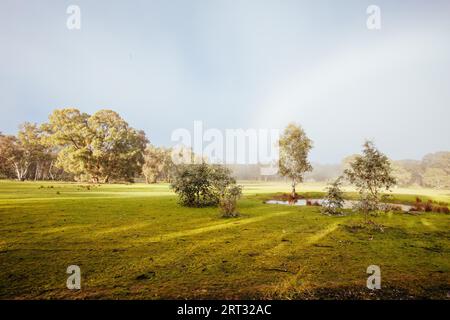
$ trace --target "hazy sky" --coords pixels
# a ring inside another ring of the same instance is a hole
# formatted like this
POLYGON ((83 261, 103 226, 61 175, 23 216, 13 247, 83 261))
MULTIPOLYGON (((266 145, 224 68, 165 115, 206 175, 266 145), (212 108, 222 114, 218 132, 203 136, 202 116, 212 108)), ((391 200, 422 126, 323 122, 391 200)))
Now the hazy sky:
POLYGON ((324 163, 338 162, 342 157, 359 151, 364 138, 374 139, 379 148, 394 159, 421 158, 425 153, 450 149, 450 1, 380 1, 220 0, 102 1, 0 0, 0 132, 15 133, 21 121, 43 122, 54 108, 75 107, 89 113, 105 108, 116 110, 134 127, 145 130, 151 141, 157 145, 170 144, 170 133, 177 128, 193 129, 193 120, 202 120, 207 128, 229 129, 238 128, 281 128, 291 121, 300 123, 314 142, 312 160, 324 163), (371 3, 381 7, 381 31, 368 30, 366 26, 366 9, 371 3), (66 9, 71 3, 81 8, 81 30, 68 30, 66 9))

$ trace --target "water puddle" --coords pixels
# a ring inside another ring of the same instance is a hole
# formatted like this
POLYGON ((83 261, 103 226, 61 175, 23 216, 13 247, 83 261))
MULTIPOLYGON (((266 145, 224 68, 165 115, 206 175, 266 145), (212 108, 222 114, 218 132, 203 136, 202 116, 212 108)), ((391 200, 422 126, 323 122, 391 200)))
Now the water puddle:
MULTIPOLYGON (((272 204, 287 205, 302 206, 306 206, 308 201, 312 207, 315 203, 320 205, 324 204, 326 200, 322 199, 298 199, 297 201, 293 202, 277 200, 271 200, 265 201, 265 204, 272 204)), ((357 201, 353 200, 345 200, 343 206, 344 209, 352 209, 357 201)), ((413 206, 401 204, 388 204, 396 207, 400 207, 403 211, 409 211, 412 207, 413 206)))

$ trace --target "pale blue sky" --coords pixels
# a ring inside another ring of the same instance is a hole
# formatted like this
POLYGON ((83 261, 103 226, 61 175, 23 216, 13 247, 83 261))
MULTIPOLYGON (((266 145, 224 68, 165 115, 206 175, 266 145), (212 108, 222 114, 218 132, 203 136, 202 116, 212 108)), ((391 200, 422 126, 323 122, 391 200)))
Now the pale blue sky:
POLYGON ((222 0, 100 1, 0 0, 0 131, 13 134, 22 121, 43 122, 53 109, 73 106, 90 113, 103 108, 115 109, 134 127, 145 130, 151 141, 157 145, 170 144, 170 133, 177 128, 192 128, 194 120, 202 120, 207 128, 281 128, 290 121, 298 121, 316 144, 311 156, 313 161, 325 163, 337 162, 346 155, 357 152, 365 138, 374 139, 377 145, 394 159, 421 158, 425 153, 450 149, 450 1, 376 1, 222 0), (81 7, 81 31, 71 31, 66 28, 66 9, 71 3, 81 7), (381 31, 371 31, 366 28, 366 7, 376 3, 381 9, 381 31))

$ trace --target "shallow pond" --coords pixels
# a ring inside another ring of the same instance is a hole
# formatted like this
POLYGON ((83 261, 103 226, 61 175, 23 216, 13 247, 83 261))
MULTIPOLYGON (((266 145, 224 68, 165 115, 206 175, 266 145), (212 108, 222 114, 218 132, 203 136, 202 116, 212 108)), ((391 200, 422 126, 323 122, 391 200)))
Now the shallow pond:
MULTIPOLYGON (((314 204, 316 202, 321 205, 326 201, 323 199, 299 199, 295 202, 284 201, 276 200, 269 200, 264 202, 267 204, 271 204, 290 205, 301 206, 305 206, 307 205, 307 201, 309 201, 314 204)), ((345 209, 349 209, 353 208, 353 207, 357 201, 353 200, 346 200, 345 199, 343 208, 345 209)), ((408 211, 413 207, 409 205, 389 203, 389 205, 400 207, 404 211, 408 211)))

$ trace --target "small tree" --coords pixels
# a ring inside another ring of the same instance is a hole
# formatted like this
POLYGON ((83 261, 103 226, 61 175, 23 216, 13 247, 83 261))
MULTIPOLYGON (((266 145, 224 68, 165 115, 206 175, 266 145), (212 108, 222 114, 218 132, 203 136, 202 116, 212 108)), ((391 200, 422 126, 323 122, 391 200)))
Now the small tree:
POLYGON ((291 123, 286 128, 279 141, 280 152, 279 163, 279 174, 292 180, 292 197, 296 198, 296 185, 303 181, 303 177, 305 173, 312 170, 312 167, 308 160, 308 154, 312 147, 312 141, 307 136, 301 126, 291 123))
POLYGON ((236 210, 237 204, 237 200, 241 197, 242 193, 242 187, 239 185, 231 185, 227 187, 226 188, 222 194, 221 194, 219 202, 219 206, 222 212, 223 217, 234 217, 238 216, 238 212, 236 210))
POLYGON ((358 155, 350 165, 350 168, 345 170, 345 175, 351 183, 355 185, 358 190, 360 199, 357 209, 363 212, 366 220, 369 212, 378 210, 380 202, 380 190, 383 188, 389 191, 391 186, 395 185, 396 181, 392 173, 392 169, 391 164, 387 156, 381 153, 374 145, 371 141, 364 142, 363 155, 358 155))
POLYGON ((327 187, 327 192, 325 196, 324 200, 322 204, 322 211, 324 214, 335 215, 341 214, 344 203, 343 193, 341 189, 342 183, 342 177, 339 177, 332 183, 327 187))

